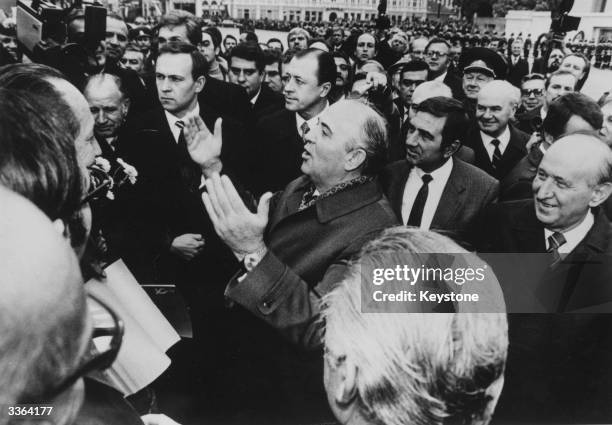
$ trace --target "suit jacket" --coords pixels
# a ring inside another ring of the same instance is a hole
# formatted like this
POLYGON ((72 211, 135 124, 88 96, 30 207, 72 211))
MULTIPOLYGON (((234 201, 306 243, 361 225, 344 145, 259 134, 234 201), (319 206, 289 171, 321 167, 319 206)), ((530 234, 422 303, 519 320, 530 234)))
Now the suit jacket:
POLYGON ((454 70, 449 68, 443 82, 446 85, 451 88, 453 98, 462 101, 465 97, 462 85, 462 78, 455 73, 454 70))
POLYGON ((206 105, 217 114, 226 117, 230 117, 243 124, 248 123, 251 116, 251 106, 245 90, 240 86, 212 78, 206 78, 206 82, 203 89, 199 94, 198 99, 201 105, 206 105))
POLYGON ((287 184, 301 175, 300 167, 302 162, 303 140, 298 133, 295 113, 284 108, 261 118, 257 124, 255 130, 256 156, 252 173, 252 188, 257 195, 269 191, 275 192, 283 189, 287 184))
POLYGON ((526 156, 520 160, 510 172, 504 177, 500 183, 500 201, 507 201, 525 199, 531 199, 533 195, 532 186, 532 182, 536 175, 538 167, 543 157, 543 153, 539 144, 535 144, 526 156))
POLYGON ((284 96, 271 90, 266 84, 262 84, 259 95, 255 103, 252 107, 252 115, 255 122, 265 115, 275 112, 284 108, 285 103, 284 96))
MULTIPOLYGON (((498 191, 498 182, 493 178, 481 170, 460 160, 456 159, 433 218, 431 228, 447 235, 463 245, 472 246, 476 240, 476 232, 484 210, 496 200, 498 191)), ((384 191, 398 219, 402 221, 401 211, 405 186, 412 167, 407 161, 401 160, 387 166, 381 175, 381 182, 384 191)))
POLYGON ((525 146, 529 139, 529 135, 515 128, 510 123, 510 140, 502 156, 501 163, 496 171, 493 167, 489 155, 482 141, 479 129, 477 123, 469 129, 465 144, 473 149, 475 154, 475 165, 494 177, 499 180, 503 179, 512 169, 527 153, 525 146))
POLYGON ((513 65, 511 56, 507 57, 508 68, 508 72, 506 80, 515 86, 520 88, 522 78, 529 73, 529 65, 526 59, 519 57, 518 61, 513 65))
MULTIPOLYGON (((586 236, 561 264, 552 270, 548 280, 562 287, 563 302, 559 314, 517 313, 509 314, 509 348, 504 387, 493 420, 501 424, 566 423, 607 423, 612 416, 612 366, 609 360, 612 356, 612 315, 594 313, 610 311, 612 267, 609 256, 612 252, 612 231, 610 223, 601 213, 597 211, 594 225, 586 236)), ((536 219, 532 200, 496 204, 493 208, 491 225, 485 227, 493 244, 489 246, 489 251, 505 253, 499 256, 511 261, 512 253, 541 253, 545 248, 543 227, 536 219)), ((535 254, 520 256, 520 263, 509 264, 506 269, 527 269, 535 254)), ((508 286, 493 262, 490 262, 506 292, 508 286)), ((522 279, 515 279, 511 284, 520 284, 522 279)), ((512 304, 508 302, 509 312, 513 311, 512 304)), ((530 281, 521 287, 528 288, 530 281)))
POLYGON ((528 111, 516 116, 516 128, 528 134, 531 134, 535 131, 539 131, 542 123, 541 114, 541 106, 540 106, 530 111, 528 111))

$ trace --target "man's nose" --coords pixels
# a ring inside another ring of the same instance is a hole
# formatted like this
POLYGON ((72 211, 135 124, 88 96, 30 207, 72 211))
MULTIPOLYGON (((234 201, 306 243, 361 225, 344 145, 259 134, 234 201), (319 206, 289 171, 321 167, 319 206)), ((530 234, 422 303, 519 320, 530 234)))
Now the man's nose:
POLYGON ((405 142, 407 146, 413 146, 413 147, 418 145, 417 141, 417 137, 416 132, 412 133, 408 133, 406 138, 406 142, 405 142))
POLYGON ((165 92, 170 91, 171 87, 168 79, 163 79, 161 86, 161 90, 165 92))
POLYGON ((107 119, 107 117, 104 111, 102 110, 101 110, 95 115, 96 123, 102 123, 106 121, 107 119))
POLYGON ((537 198, 542 199, 546 199, 551 197, 552 193, 552 189, 553 185, 552 178, 547 178, 543 181, 538 181, 535 186, 535 194, 537 198))

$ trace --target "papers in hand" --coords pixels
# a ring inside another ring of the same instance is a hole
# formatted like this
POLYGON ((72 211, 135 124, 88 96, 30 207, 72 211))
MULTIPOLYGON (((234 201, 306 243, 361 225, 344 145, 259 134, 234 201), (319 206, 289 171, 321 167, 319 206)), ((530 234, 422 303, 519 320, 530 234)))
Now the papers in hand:
POLYGON ((116 360, 110 368, 96 376, 91 376, 119 390, 126 396, 133 394, 147 386, 165 371, 170 364, 170 358, 164 353, 173 345, 181 339, 174 329, 138 283, 122 261, 118 260, 105 269, 106 277, 103 281, 92 279, 86 283, 86 289, 111 307, 124 322, 125 330, 123 341, 116 360))

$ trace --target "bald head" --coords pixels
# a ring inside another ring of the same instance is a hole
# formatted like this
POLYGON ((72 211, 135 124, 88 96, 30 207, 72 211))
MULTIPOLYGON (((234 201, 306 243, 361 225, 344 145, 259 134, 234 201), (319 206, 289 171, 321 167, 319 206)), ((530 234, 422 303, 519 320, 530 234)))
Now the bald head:
POLYGON ((504 80, 492 80, 482 87, 478 95, 478 99, 494 97, 517 105, 520 101, 520 90, 509 82, 504 80))
POLYGON ((4 382, 0 390, 0 405, 23 402, 50 389, 74 370, 88 337, 84 292, 78 262, 69 244, 44 214, 28 201, 0 186, 0 290, 0 344, 3 348, 0 353, 0 372, 4 382))
POLYGON ((565 232, 578 226, 584 220, 590 209, 599 206, 609 197, 612 190, 612 152, 606 144, 595 136, 584 134, 573 134, 559 139, 547 150, 539 166, 537 174, 533 182, 533 187, 536 217, 545 227, 552 231, 565 232))
MULTIPOLYGON (((433 80, 431 81, 427 81, 420 84, 416 87, 412 95, 411 102, 413 105, 417 105, 430 98, 437 97, 443 97, 452 98, 452 91, 447 85, 440 81, 433 80)), ((410 108, 409 113, 409 118, 412 119, 415 114, 415 109, 410 108)))

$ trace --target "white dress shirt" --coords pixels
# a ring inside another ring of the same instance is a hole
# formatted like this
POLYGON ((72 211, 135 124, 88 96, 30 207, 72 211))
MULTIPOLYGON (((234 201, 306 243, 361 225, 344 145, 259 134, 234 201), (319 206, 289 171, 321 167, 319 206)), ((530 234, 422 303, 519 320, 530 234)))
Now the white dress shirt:
POLYGON ((502 134, 499 137, 495 138, 481 131, 480 132, 481 138, 484 146, 487 151, 490 160, 493 161, 493 155, 495 150, 495 146, 490 142, 495 139, 499 140, 499 149, 502 155, 503 155, 509 143, 511 135, 510 130, 507 125, 506 128, 502 134))
POLYGON ((421 221, 420 228, 426 230, 430 228, 433 219, 442 195, 444 189, 447 183, 453 167, 453 160, 452 156, 444 165, 430 173, 426 173, 418 167, 413 167, 410 172, 404 190, 401 211, 403 223, 407 223, 414 203, 418 193, 423 184, 422 175, 429 174, 433 177, 428 186, 428 196, 425 204, 421 221))
POLYGON ((200 112, 199 104, 196 101, 196 106, 190 111, 182 118, 177 117, 166 110, 164 110, 169 126, 174 138, 176 143, 178 143, 180 135, 181 129, 175 124, 179 121, 182 121, 186 125, 189 118, 192 117, 199 116, 200 112))
POLYGON ((302 126, 305 121, 308 125, 309 130, 310 129, 315 128, 313 127, 317 125, 319 115, 329 107, 329 102, 326 102, 326 104, 322 111, 308 120, 306 120, 299 115, 300 114, 296 112, 296 122, 298 134, 302 137, 303 137, 302 130, 302 126))
POLYGON ((261 86, 259 90, 250 100, 251 105, 255 105, 256 102, 261 92, 261 86))
MULTIPOLYGON (((566 242, 559 247, 558 250, 559 254, 564 254, 566 255, 572 252, 575 248, 584 238, 594 224, 594 217, 590 210, 580 224, 574 228, 566 232, 562 232, 566 242)), ((550 247, 548 241, 549 236, 551 236, 554 232, 545 228, 544 230, 545 244, 547 251, 550 247)))

